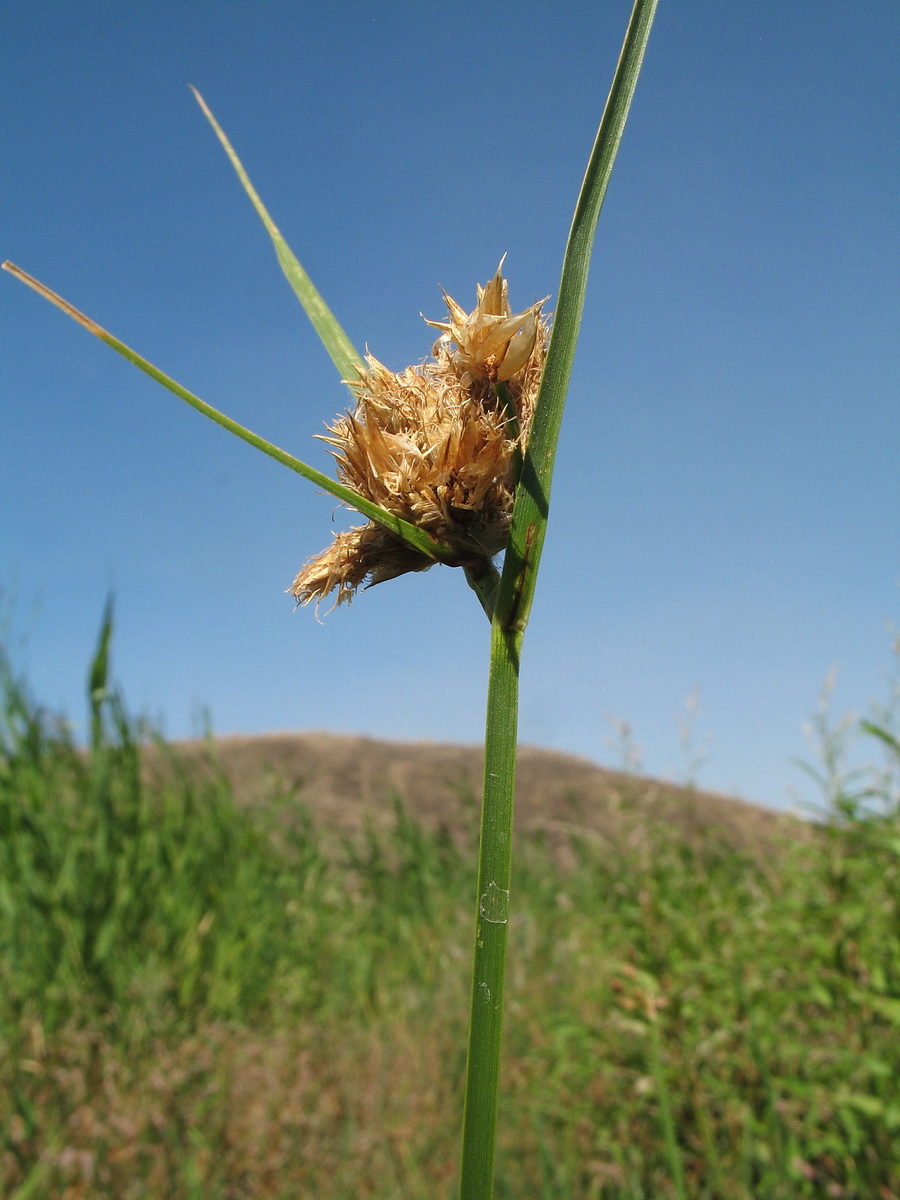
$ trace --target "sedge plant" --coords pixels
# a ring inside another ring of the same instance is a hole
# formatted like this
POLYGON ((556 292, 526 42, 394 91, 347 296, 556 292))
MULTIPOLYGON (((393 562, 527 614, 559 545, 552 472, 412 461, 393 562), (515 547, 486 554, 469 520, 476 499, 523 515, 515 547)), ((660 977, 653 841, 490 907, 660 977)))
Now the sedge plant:
POLYGON ((441 332, 430 360, 397 374, 356 350, 271 219, 231 145, 200 94, 193 90, 272 240, 277 258, 351 395, 354 407, 335 421, 326 438, 338 465, 336 481, 242 426, 200 399, 27 273, 7 261, 3 267, 52 302, 98 338, 201 413, 334 496, 367 519, 366 524, 338 533, 330 547, 303 566, 290 591, 304 605, 334 595, 336 605, 350 600, 358 588, 439 564, 460 567, 491 623, 491 636, 474 954, 463 1129, 460 1187, 462 1200, 490 1200, 492 1193, 510 884, 520 658, 546 532, 554 460, 579 329, 596 226, 647 45, 658 0, 635 0, 621 53, 579 195, 566 248, 552 330, 539 302, 515 314, 501 268, 478 293, 471 313, 445 295, 449 320, 428 322, 441 332), (503 553, 502 574, 494 562, 503 553))

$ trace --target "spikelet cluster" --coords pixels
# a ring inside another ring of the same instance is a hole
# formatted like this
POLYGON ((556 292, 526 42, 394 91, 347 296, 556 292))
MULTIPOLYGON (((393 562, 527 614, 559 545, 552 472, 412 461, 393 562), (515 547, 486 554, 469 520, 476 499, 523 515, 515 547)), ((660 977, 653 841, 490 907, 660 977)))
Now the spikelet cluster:
MULTIPOLYGON (((527 441, 543 368, 548 326, 541 313, 543 301, 519 314, 511 314, 502 265, 486 287, 478 286, 476 308, 468 314, 445 293, 449 321, 426 323, 442 331, 431 359, 395 374, 369 354, 352 386, 358 398, 356 409, 337 418, 322 439, 332 448, 340 481, 375 504, 434 535, 449 548, 441 560, 449 565, 475 566, 496 555, 507 543, 513 503, 516 453, 527 441)), ((349 600, 363 583, 376 584, 408 572, 425 570, 435 562, 372 521, 336 534, 330 547, 304 565, 290 590, 300 604, 318 602, 336 590, 336 605, 349 600)))

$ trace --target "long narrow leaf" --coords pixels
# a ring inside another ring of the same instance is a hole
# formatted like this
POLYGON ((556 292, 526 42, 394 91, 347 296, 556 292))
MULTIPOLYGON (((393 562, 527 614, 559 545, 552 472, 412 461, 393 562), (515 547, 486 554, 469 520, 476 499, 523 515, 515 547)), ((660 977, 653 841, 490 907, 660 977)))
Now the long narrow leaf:
POLYGON ((635 0, 623 47, 584 178, 566 248, 554 324, 516 500, 497 608, 498 616, 509 626, 523 631, 528 621, 545 534, 554 461, 582 313, 595 230, 641 67, 658 0, 635 0))
POLYGON ((896 754, 900 756, 900 740, 884 727, 867 720, 862 720, 860 724, 861 729, 865 732, 880 739, 884 744, 896 754))
POLYGON ((198 90, 191 85, 191 90, 226 152, 249 198, 270 236, 281 267, 307 314, 319 337, 344 381, 353 381, 358 377, 356 368, 364 366, 364 361, 293 253, 259 197, 234 149, 198 90))
POLYGON ((450 554, 448 547, 421 529, 387 511, 321 472, 297 459, 225 415, 180 385, 46 286, 10 262, 3 262, 2 267, 55 305, 86 329, 168 390, 210 419, 257 449, 268 455, 389 530, 406 543, 437 561, 441 561, 450 554))

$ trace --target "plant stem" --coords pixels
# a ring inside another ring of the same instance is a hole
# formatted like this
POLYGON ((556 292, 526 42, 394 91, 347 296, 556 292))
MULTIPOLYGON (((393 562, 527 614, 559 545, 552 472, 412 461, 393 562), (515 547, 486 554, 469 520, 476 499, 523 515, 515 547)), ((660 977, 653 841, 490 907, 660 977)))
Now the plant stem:
POLYGON ((473 977, 466 1082, 460 1190, 461 1200, 492 1200, 509 897, 517 731, 519 661, 523 637, 528 620, 545 533, 554 460, 582 312, 594 234, 651 29, 657 0, 635 0, 621 53, 577 203, 564 258, 558 305, 531 432, 517 489, 510 534, 499 589, 493 607, 473 977))
POLYGON ((487 710, 484 789, 478 877, 478 897, 468 1053, 460 1195, 465 1200, 490 1200, 492 1189, 509 898, 514 787, 516 761, 519 663, 523 633, 503 630, 496 618, 492 624, 490 671, 487 710))

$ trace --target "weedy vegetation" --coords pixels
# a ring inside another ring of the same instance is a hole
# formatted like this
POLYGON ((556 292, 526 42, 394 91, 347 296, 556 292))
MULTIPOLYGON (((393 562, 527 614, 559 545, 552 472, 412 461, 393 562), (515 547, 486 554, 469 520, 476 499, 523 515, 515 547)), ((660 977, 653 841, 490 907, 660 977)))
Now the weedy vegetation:
MULTIPOLYGON (((0 740, 0 1094, 3 1141, 0 1192, 13 1200, 159 1197, 205 1200, 453 1196, 458 1185, 457 1131, 463 1105, 466 981, 477 830, 427 831, 397 803, 392 827, 338 840, 315 825, 298 794, 277 793, 251 807, 237 803, 209 745, 209 769, 200 775, 128 713, 108 681, 109 619, 90 672, 91 745, 77 746, 67 723, 35 704, 7 659, 3 659, 0 740)), ((887 1200, 900 1194, 900 744, 889 711, 853 731, 885 753, 883 766, 845 776, 841 763, 850 728, 818 715, 825 805, 817 821, 774 834, 765 850, 739 846, 719 832, 648 823, 624 791, 616 834, 607 840, 574 832, 562 842, 534 832, 517 842, 518 904, 510 922, 511 953, 495 1189, 498 1198, 632 1200, 679 1195, 716 1200, 827 1196, 887 1200)))

